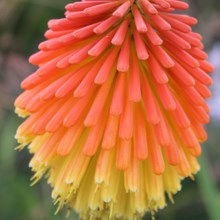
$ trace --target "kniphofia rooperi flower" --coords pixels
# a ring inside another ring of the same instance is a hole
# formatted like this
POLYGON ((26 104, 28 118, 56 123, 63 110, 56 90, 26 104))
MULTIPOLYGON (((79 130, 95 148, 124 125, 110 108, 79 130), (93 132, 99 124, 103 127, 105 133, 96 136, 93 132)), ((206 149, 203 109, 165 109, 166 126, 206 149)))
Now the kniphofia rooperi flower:
POLYGON ((191 177, 200 169, 196 159, 201 153, 200 143, 208 138, 203 126, 209 121, 209 108, 204 100, 211 96, 208 87, 212 81, 208 73, 214 69, 206 60, 208 55, 203 51, 202 37, 192 31, 191 26, 198 22, 195 18, 181 14, 175 14, 175 10, 186 10, 189 4, 178 0, 83 0, 85 1, 67 4, 65 18, 49 21, 49 29, 45 34, 47 40, 39 45, 40 52, 31 56, 30 62, 40 68, 22 82, 22 87, 25 91, 16 100, 16 110, 18 114, 27 118, 19 128, 16 135, 21 149, 27 145, 33 156, 30 166, 35 173, 33 182, 37 181, 44 175, 48 175, 48 182, 53 188, 52 197, 59 204, 59 208, 66 206, 75 209, 85 220, 90 216, 103 219, 114 218, 132 219, 141 217, 148 211, 153 212, 166 206, 166 193, 172 201, 172 195, 181 189, 181 180, 186 177, 191 177))

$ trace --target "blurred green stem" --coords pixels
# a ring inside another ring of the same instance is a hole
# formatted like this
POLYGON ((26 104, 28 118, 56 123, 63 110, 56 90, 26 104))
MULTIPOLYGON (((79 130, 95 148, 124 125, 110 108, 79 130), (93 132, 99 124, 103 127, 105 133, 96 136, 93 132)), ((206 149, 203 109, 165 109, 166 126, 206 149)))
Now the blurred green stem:
POLYGON ((205 151, 201 157, 200 157, 199 161, 201 165, 201 170, 198 175, 198 182, 199 188, 203 198, 210 220, 219 220, 220 218, 220 209, 218 192, 216 184, 211 173, 211 170, 208 161, 206 157, 206 153, 205 151))

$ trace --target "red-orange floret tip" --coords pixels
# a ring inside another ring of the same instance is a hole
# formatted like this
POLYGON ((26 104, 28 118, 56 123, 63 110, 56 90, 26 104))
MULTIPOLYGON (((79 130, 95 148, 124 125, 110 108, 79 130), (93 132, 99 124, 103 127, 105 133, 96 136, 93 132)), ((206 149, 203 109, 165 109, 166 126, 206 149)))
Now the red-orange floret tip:
POLYGON ((21 116, 28 117, 18 129, 16 136, 20 144, 19 149, 27 145, 33 157, 29 165, 35 173, 33 179, 34 183, 47 173, 49 184, 53 187, 52 198, 59 203, 59 208, 66 206, 76 210, 82 218, 121 219, 141 218, 147 211, 153 212, 166 206, 166 192, 170 198, 181 188, 181 180, 186 177, 191 177, 200 169, 196 158, 202 153, 200 143, 208 138, 202 125, 209 122, 209 108, 205 101, 211 94, 208 88, 213 82, 208 73, 213 71, 213 66, 206 61, 208 55, 203 51, 202 36, 193 32, 191 27, 197 23, 196 19, 190 16, 173 13, 177 10, 186 10, 189 4, 179 0, 85 0, 80 2, 71 3, 66 6, 65 18, 52 20, 48 22, 49 29, 45 34, 46 40, 39 45, 39 52, 30 57, 30 62, 40 68, 20 84, 25 91, 15 100, 16 112, 21 116))

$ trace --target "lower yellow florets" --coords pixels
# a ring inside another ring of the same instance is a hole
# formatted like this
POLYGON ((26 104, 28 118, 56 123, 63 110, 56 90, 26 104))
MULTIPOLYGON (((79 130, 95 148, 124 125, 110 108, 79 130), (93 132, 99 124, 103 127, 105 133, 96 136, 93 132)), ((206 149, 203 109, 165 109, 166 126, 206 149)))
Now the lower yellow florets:
MULTIPOLYGON (((182 177, 178 174, 177 169, 166 162, 164 174, 160 175, 154 174, 151 164, 147 161, 142 161, 137 164, 138 168, 136 170, 131 167, 124 171, 117 170, 114 163, 115 159, 115 151, 107 151, 97 154, 92 158, 84 155, 81 151, 80 147, 80 143, 73 149, 69 155, 65 156, 59 156, 54 152, 49 151, 47 148, 42 149, 40 146, 52 137, 49 133, 44 135, 35 137, 29 147, 30 152, 35 154, 30 163, 30 166, 35 173, 32 179, 34 185, 45 173, 48 177, 48 183, 53 187, 52 197, 58 206, 58 211, 65 206, 77 211, 82 219, 114 219, 139 219, 147 212, 153 213, 166 206, 166 193, 172 202, 172 195, 181 189, 181 181, 182 177), (46 151, 51 153, 46 155, 46 151)), ((188 155, 188 159, 190 164, 189 176, 198 171, 199 167, 194 157, 188 155)))

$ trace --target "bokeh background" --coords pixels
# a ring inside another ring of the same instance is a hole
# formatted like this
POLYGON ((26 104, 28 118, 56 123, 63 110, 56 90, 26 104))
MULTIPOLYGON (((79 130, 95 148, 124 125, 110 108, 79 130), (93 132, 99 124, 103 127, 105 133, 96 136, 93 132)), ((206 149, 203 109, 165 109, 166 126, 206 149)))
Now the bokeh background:
MULTIPOLYGON (((52 18, 59 18, 63 16, 65 4, 72 1, 64 0, 0 0, 0 220, 56 220, 65 219, 66 211, 61 212, 57 215, 54 215, 56 208, 52 203, 50 196, 50 189, 47 185, 45 179, 32 188, 29 185, 32 174, 28 166, 30 156, 26 150, 19 153, 14 150, 16 143, 14 136, 17 126, 23 121, 14 114, 14 108, 13 103, 15 98, 21 91, 19 84, 27 75, 33 72, 36 69, 28 63, 28 58, 32 53, 36 52, 38 43, 44 39, 43 34, 47 27, 47 21, 52 18)), ((204 153, 200 160, 202 166, 202 170, 196 177, 196 181, 188 180, 184 180, 182 192, 175 196, 175 205, 170 204, 166 209, 159 212, 156 217, 157 220, 220 220, 220 130, 220 0, 189 0, 191 7, 188 13, 198 18, 200 23, 194 28, 204 36, 204 42, 211 61, 215 66, 215 74, 213 74, 214 84, 212 87, 213 96, 209 101, 211 108, 211 123, 207 127, 209 135, 209 139, 207 143, 203 145, 204 153)), ((77 215, 73 213, 66 220, 72 220, 77 219, 77 215)), ((152 219, 149 215, 144 219, 152 219)))

